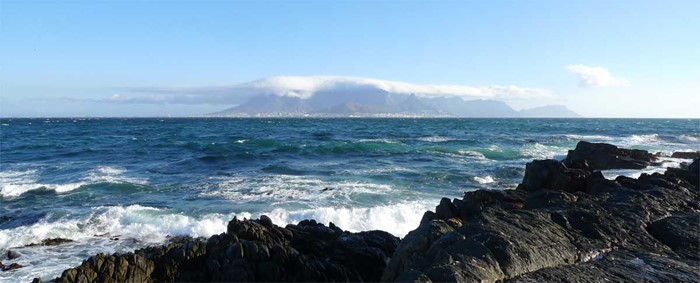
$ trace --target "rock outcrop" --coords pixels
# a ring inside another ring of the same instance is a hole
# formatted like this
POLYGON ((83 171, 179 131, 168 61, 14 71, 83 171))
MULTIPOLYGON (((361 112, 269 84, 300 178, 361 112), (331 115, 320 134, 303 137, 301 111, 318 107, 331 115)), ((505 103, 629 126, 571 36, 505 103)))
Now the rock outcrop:
POLYGON ((700 158, 700 151, 677 151, 679 152, 674 152, 671 156, 672 158, 689 159, 696 159, 700 158))
POLYGON ((570 149, 564 162, 566 164, 586 162, 590 170, 625 169, 642 169, 650 165, 656 164, 656 156, 644 150, 628 149, 619 148, 611 144, 599 143, 592 143, 584 141, 580 141, 576 146, 574 150, 570 149))
POLYGON ((8 271, 24 267, 24 266, 21 265, 17 263, 12 263, 8 265, 4 265, 1 261, 0 263, 0 270, 3 271, 8 271))
POLYGON ((142 249, 129 254, 96 255, 83 262, 79 267, 66 270, 55 282, 191 282, 214 281, 225 282, 266 281, 378 281, 388 261, 398 244, 399 239, 383 231, 370 231, 355 233, 346 232, 330 223, 329 227, 307 220, 284 228, 273 225, 269 217, 261 216, 259 220, 239 220, 234 218, 228 225, 227 232, 207 239, 177 238, 167 245, 142 249))
POLYGON ((537 160, 528 164, 522 184, 516 190, 467 192, 462 199, 443 199, 434 212, 427 212, 418 228, 407 235, 401 242, 383 274, 382 281, 460 282, 509 281, 522 282, 637 281, 672 282, 697 280, 700 276, 700 196, 698 186, 698 160, 681 168, 668 170, 665 174, 643 174, 637 179, 624 177, 608 180, 600 173, 589 168, 605 169, 639 167, 651 161, 650 155, 643 152, 620 149, 606 145, 580 143, 564 162, 552 160, 537 160), (600 152, 590 148, 605 148, 607 153, 594 153, 595 160, 579 159, 583 152, 600 152))

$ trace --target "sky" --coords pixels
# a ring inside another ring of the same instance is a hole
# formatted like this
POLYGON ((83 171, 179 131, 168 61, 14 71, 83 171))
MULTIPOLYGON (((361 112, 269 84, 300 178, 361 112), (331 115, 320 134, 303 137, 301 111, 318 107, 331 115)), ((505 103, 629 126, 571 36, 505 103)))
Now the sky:
POLYGON ((537 1, 213 1, 18 1, 0 0, 0 117, 163 116, 190 116, 219 111, 236 103, 235 99, 223 101, 198 98, 215 91, 224 96, 228 88, 273 76, 344 76, 409 83, 413 85, 450 86, 483 89, 529 89, 548 94, 541 96, 509 96, 509 92, 494 96, 517 109, 553 104, 564 105, 585 117, 699 118, 700 112, 700 1, 537 1), (191 99, 172 99, 173 95, 184 93, 191 99))

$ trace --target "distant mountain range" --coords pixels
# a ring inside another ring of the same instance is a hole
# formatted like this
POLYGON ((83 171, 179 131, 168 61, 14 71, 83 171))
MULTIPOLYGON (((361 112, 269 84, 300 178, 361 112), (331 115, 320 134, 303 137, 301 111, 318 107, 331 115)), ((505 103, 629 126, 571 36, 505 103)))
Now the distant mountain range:
MULTIPOLYGON (((245 95, 251 96, 246 103, 207 115, 219 117, 294 116, 346 117, 486 117, 581 117, 564 106, 552 105, 517 111, 504 102, 495 100, 466 100, 457 94, 451 95, 442 90, 437 96, 433 93, 429 96, 422 93, 408 92, 412 90, 420 91, 421 89, 405 83, 398 88, 394 85, 386 85, 390 82, 367 79, 359 79, 339 77, 278 77, 249 83, 245 95)), ((427 90, 434 92, 434 88, 427 90)), ((456 89, 457 92, 465 89, 456 89)))

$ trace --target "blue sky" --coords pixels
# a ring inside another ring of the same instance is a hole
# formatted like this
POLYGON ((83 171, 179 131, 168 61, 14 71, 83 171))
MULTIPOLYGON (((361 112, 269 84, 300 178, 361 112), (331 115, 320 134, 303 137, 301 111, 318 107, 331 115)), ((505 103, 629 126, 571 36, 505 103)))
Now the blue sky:
POLYGON ((229 106, 195 103, 138 104, 110 103, 107 98, 114 96, 165 95, 138 92, 134 89, 203 88, 234 85, 270 76, 287 75, 328 75, 360 77, 423 84, 442 84, 472 86, 513 86, 547 90, 551 97, 508 101, 515 109, 560 103, 588 117, 700 117, 700 85, 700 1, 383 1, 313 1, 307 2, 285 1, 246 2, 238 1, 14 1, 0 0, 0 116, 117 116, 196 115, 223 109, 229 106))

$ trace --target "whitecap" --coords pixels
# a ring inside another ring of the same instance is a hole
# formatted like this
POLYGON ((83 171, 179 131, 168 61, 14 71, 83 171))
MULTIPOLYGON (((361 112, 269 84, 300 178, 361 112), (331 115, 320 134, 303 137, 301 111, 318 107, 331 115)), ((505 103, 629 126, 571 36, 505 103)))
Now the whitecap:
POLYGON ((223 214, 215 213, 198 216, 191 216, 165 209, 139 205, 119 206, 105 206, 92 208, 90 213, 78 219, 70 219, 66 217, 53 221, 48 216, 34 224, 0 231, 0 250, 12 249, 23 255, 15 261, 26 267, 10 272, 0 272, 0 281, 29 281, 35 277, 50 279, 59 275, 63 270, 80 264, 86 257, 99 253, 127 252, 136 249, 163 243, 171 236, 209 237, 226 231, 228 222, 234 217, 243 218, 256 218, 264 214, 269 216, 277 226, 295 224, 304 219, 314 219, 326 225, 332 222, 345 230, 353 232, 372 230, 383 230, 402 237, 418 225, 425 211, 433 208, 438 199, 430 200, 393 203, 369 207, 327 206, 296 210, 275 209, 271 211, 253 213, 245 212, 223 214), (24 247, 29 244, 37 243, 50 238, 62 238, 74 241, 57 246, 42 246, 24 247))
POLYGON ((124 168, 120 167, 102 166, 101 166, 89 171, 83 179, 85 182, 93 184, 96 183, 126 183, 139 184, 143 185, 148 183, 147 179, 129 177, 124 175, 128 171, 124 168))
POLYGON ((341 174, 363 175, 382 174, 399 173, 414 172, 418 172, 417 170, 408 168, 395 166, 396 167, 384 167, 364 169, 351 169, 341 170, 337 172, 341 174))
POLYGON ((357 141, 360 142, 367 142, 384 143, 388 143, 392 144, 399 143, 401 142, 397 140, 387 139, 361 139, 357 141))
POLYGON ((487 159, 484 155, 483 153, 477 151, 471 150, 467 150, 461 149, 457 152, 461 155, 465 156, 474 157, 478 159, 486 160, 487 159))
POLYGON ((6 198, 19 196, 31 190, 44 189, 53 190, 60 193, 74 190, 86 184, 87 183, 81 182, 58 184, 53 184, 37 183, 37 170, 33 169, 21 171, 15 171, 13 170, 0 172, 0 196, 6 198))
POLYGON ((669 168, 676 168, 680 167, 681 163, 688 160, 665 157, 661 157, 657 159, 661 164, 654 166, 649 166, 643 169, 617 169, 603 170, 601 171, 604 176, 609 179, 613 179, 619 176, 624 176, 634 178, 639 178, 643 174, 663 173, 669 168))
MULTIPOLYGON (((125 252, 146 246, 160 244, 166 241, 169 236, 189 235, 195 237, 206 237, 226 231, 226 224, 237 214, 209 214, 198 217, 189 216, 163 209, 138 205, 127 206, 106 206, 92 208, 90 213, 78 219, 61 218, 50 222, 50 215, 31 225, 18 227, 10 229, 0 230, 0 250, 12 249, 23 255, 14 261, 26 267, 11 272, 0 272, 0 281, 29 281, 35 277, 50 279, 59 275, 64 269, 78 265, 87 257, 100 252, 111 253, 118 251, 125 252), (60 238, 74 240, 68 243, 57 246, 43 246, 25 247, 31 243, 38 243, 51 238, 60 238)), ((241 213, 239 217, 250 217, 250 213, 241 213)))
POLYGON ((564 135, 570 140, 579 141, 583 140, 586 141, 611 141, 615 139, 615 138, 611 136, 599 135, 586 135, 570 134, 566 134, 568 135, 564 135))
POLYGON ((437 143, 442 142, 451 141, 456 139, 442 136, 430 136, 428 137, 421 137, 417 138, 417 140, 425 142, 437 143))
POLYGON ((482 177, 477 176, 473 177, 473 180, 480 184, 486 184, 495 182, 495 181, 492 177, 487 175, 488 176, 482 177))
POLYGON ((681 135, 680 134, 679 139, 694 142, 700 142, 700 135, 681 135))
POLYGON ((529 158, 540 159, 552 159, 559 156, 566 155, 568 150, 567 148, 542 144, 538 143, 528 144, 523 145, 520 149, 520 153, 524 156, 529 158))
POLYGON ((634 135, 627 137, 623 138, 622 143, 622 144, 633 145, 643 145, 653 143, 655 143, 659 141, 658 136, 658 134, 649 134, 647 135, 634 135))
POLYGON ((384 195, 394 190, 390 185, 356 181, 342 181, 334 182, 306 176, 278 175, 267 175, 263 176, 241 176, 227 177, 217 184, 214 190, 204 192, 200 195, 218 197, 241 203, 253 201, 270 201, 274 203, 297 202, 319 202, 323 200, 338 199, 346 200, 357 194, 384 195))
POLYGON ((428 200, 420 201, 402 202, 384 205, 369 207, 320 207, 302 210, 290 211, 279 209, 275 209, 267 214, 273 221, 276 225, 294 224, 305 219, 313 219, 323 224, 327 225, 331 222, 345 230, 353 232, 373 230, 382 230, 390 233, 396 236, 403 237, 409 232, 417 227, 425 211, 434 209, 434 205, 440 200, 428 200))
POLYGON ((29 191, 41 189, 53 190, 58 193, 63 193, 71 191, 87 185, 101 183, 118 183, 147 184, 148 180, 125 176, 126 169, 117 167, 101 166, 87 172, 85 176, 76 182, 60 183, 48 183, 38 182, 38 172, 35 168, 22 171, 15 171, 13 170, 0 172, 0 196, 6 198, 19 196, 29 191))

